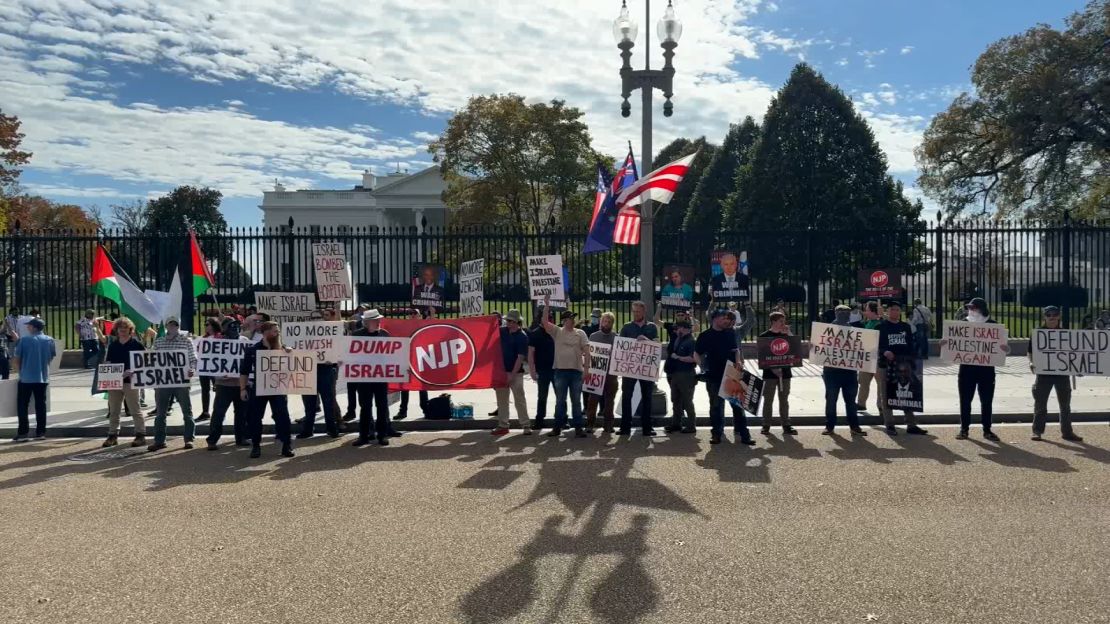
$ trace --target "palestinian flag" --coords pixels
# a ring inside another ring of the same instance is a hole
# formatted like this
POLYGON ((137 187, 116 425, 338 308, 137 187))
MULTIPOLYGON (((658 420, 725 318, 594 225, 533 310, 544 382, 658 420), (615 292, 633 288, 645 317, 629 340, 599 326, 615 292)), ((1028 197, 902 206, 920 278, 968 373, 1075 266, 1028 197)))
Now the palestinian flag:
POLYGON ((193 288, 193 296, 196 297, 201 295, 208 291, 214 284, 214 278, 199 247, 194 230, 189 229, 190 242, 191 269, 193 288))
POLYGON ((98 244, 90 281, 93 292, 116 303, 122 314, 132 320, 139 332, 144 332, 149 326, 160 324, 162 316, 158 308, 140 288, 131 281, 102 245, 98 244))

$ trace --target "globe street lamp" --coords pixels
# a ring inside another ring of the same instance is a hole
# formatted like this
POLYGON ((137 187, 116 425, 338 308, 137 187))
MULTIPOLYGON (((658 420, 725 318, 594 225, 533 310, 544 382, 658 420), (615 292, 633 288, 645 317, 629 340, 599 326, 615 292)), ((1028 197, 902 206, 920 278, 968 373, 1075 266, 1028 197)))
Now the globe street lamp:
MULTIPOLYGON (((629 98, 634 90, 640 89, 642 96, 642 132, 641 173, 651 171, 652 155, 652 98, 654 89, 662 90, 665 98, 664 116, 669 117, 673 114, 672 94, 673 78, 675 71, 672 63, 674 52, 682 33, 682 23, 677 19, 671 0, 669 0, 663 16, 657 24, 657 34, 664 52, 664 66, 662 70, 651 70, 649 49, 645 50, 645 66, 643 70, 633 70, 631 64, 632 49, 638 33, 638 26, 629 13, 626 0, 622 0, 622 8, 613 26, 613 32, 623 62, 620 72, 622 83, 621 115, 628 118, 632 113, 629 98)), ((652 202, 645 196, 641 204, 641 231, 640 242, 641 264, 641 297, 646 305, 649 319, 654 317, 653 225, 654 218, 652 202)), ((645 24, 650 24, 650 0, 645 0, 645 24)), ((650 37, 645 31, 645 46, 650 46, 650 37)))

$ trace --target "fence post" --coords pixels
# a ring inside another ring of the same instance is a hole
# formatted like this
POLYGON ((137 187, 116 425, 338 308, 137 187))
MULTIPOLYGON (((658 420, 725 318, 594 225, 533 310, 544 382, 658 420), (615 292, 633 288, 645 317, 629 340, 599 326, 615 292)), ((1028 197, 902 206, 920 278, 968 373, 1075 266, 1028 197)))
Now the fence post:
POLYGON ((23 306, 22 271, 22 255, 21 224, 19 220, 15 220, 14 229, 12 234, 13 266, 12 281, 13 279, 13 296, 14 300, 11 305, 23 306))
POLYGON ((939 338, 945 312, 944 308, 945 294, 945 276, 944 231, 942 216, 942 212, 938 210, 934 246, 936 261, 934 271, 934 295, 935 299, 933 311, 935 318, 933 325, 934 335, 939 338))
MULTIPOLYGON (((1072 228, 1070 214, 1070 210, 1065 210, 1063 220, 1061 253, 1062 275, 1062 279, 1063 285, 1067 288, 1072 285, 1071 268, 1071 238, 1072 228)), ((1063 327, 1070 327, 1070 308, 1065 300, 1063 308, 1063 327)))
MULTIPOLYGON (((808 227, 806 232, 807 266, 807 285, 806 289, 807 311, 810 323, 815 322, 818 318, 818 298, 819 282, 816 268, 814 260, 814 246, 815 228, 812 222, 808 227)), ((808 330, 808 326, 802 331, 803 335, 807 335, 808 330)))
POLYGON ((285 241, 285 255, 287 259, 283 272, 282 281, 282 286, 286 292, 291 292, 294 279, 294 256, 295 240, 293 231, 294 229, 294 220, 291 215, 288 220, 288 226, 285 241))

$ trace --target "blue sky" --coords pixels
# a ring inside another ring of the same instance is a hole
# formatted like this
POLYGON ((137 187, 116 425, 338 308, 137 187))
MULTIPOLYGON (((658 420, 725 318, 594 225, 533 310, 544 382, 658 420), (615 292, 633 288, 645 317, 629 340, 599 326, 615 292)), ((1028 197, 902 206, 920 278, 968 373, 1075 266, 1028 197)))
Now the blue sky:
MULTIPOLYGON (((425 146, 470 95, 514 91, 534 100, 560 98, 584 111, 597 147, 619 156, 627 139, 639 137, 639 106, 629 120, 619 117, 618 55, 609 30, 621 3, 608 0, 523 1, 373 0, 365 2, 252 0, 7 0, 0 4, 0 109, 24 120, 25 146, 36 154, 21 180, 28 190, 60 201, 99 206, 158 195, 180 184, 208 185, 225 192, 224 213, 232 226, 259 225, 261 193, 277 178, 289 188, 344 188, 356 184, 364 167, 383 175, 398 166, 415 170, 431 163, 425 146)), ((730 123, 749 114, 759 118, 795 63, 805 59, 848 93, 874 129, 895 176, 911 185, 916 176, 912 151, 929 119, 969 86, 969 67, 989 43, 1043 21, 1060 28, 1066 16, 1084 6, 1080 0, 873 1, 853 0, 676 0, 675 7, 686 28, 676 54, 675 116, 656 115, 655 149, 678 136, 706 136, 718 142, 730 123)), ((643 0, 629 0, 642 34, 633 59, 638 68, 643 61, 643 0)), ((662 65, 652 23, 653 67, 662 65)), ((653 0, 653 22, 666 3, 653 0)))

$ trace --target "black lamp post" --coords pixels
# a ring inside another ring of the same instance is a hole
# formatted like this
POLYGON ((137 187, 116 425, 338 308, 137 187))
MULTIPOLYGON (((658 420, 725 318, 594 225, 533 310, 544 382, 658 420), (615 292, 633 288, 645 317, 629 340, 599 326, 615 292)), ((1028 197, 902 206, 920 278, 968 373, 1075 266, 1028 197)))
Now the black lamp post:
MULTIPOLYGON (((641 173, 651 171, 652 157, 652 98, 654 89, 662 90, 665 98, 663 116, 670 117, 673 111, 672 97, 673 77, 675 72, 672 62, 677 44, 682 32, 682 23, 677 19, 671 0, 669 0, 663 16, 657 24, 657 34, 664 50, 664 66, 662 70, 651 70, 650 65, 650 54, 645 52, 645 66, 643 70, 633 70, 631 64, 632 49, 638 30, 637 24, 631 19, 627 6, 627 0, 623 0, 621 11, 613 26, 613 33, 618 45, 623 63, 620 71, 623 101, 621 107, 621 116, 628 117, 632 114, 629 98, 634 90, 640 89, 642 96, 642 134, 641 173)), ((640 242, 641 264, 641 296, 647 307, 648 319, 654 315, 653 227, 654 218, 652 201, 645 197, 641 204, 641 231, 640 242)), ((650 24, 650 0, 645 0, 645 24, 650 24)), ((650 36, 645 32, 645 46, 650 46, 650 36)))

